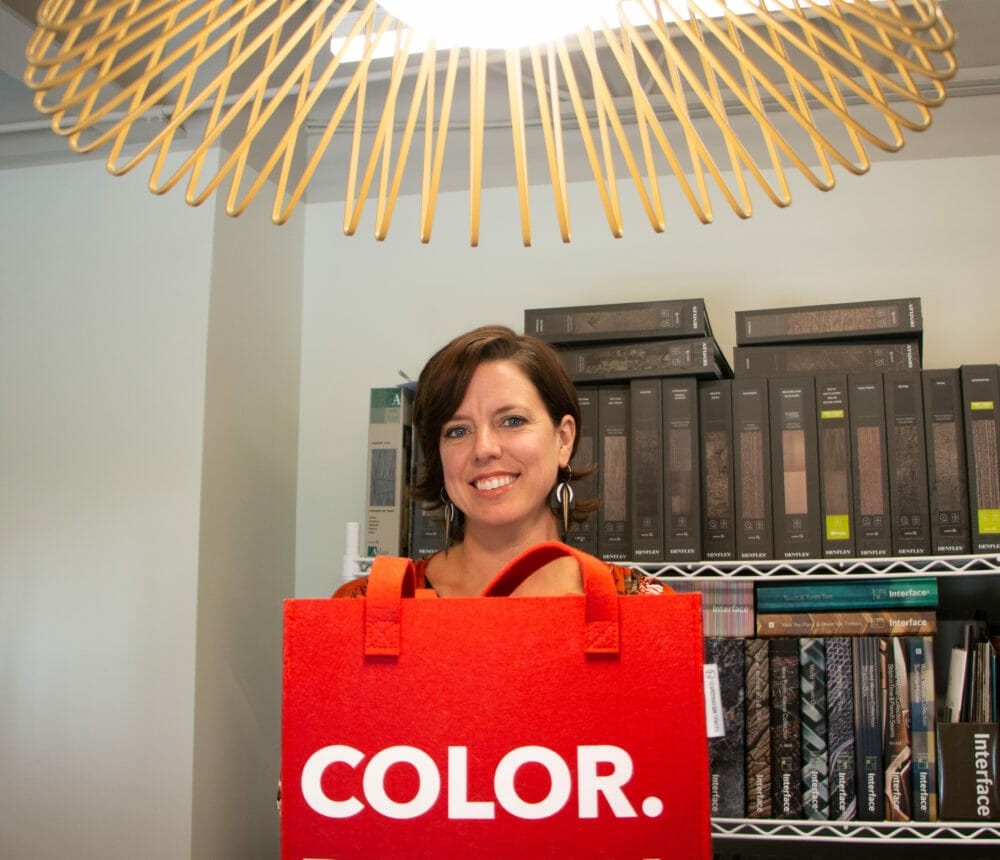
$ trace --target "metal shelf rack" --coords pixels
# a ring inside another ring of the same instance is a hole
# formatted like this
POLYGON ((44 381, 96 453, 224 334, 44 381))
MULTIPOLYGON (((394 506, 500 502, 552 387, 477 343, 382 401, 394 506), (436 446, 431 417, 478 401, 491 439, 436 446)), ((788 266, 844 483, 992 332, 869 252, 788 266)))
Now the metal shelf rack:
POLYGON ((1000 823, 950 822, 825 822, 802 820, 712 818, 712 839, 732 838, 771 841, 778 840, 824 842, 878 843, 936 845, 975 845, 1000 846, 1000 823))
MULTIPOLYGON (((1000 574, 1000 555, 969 555, 959 556, 897 557, 837 559, 745 561, 706 561, 658 564, 636 563, 630 565, 657 579, 677 578, 783 580, 806 578, 810 580, 856 577, 898 577, 929 576, 941 577, 994 576, 1000 574)), ((872 843, 899 845, 956 845, 1000 848, 1000 822, 882 822, 712 818, 713 839, 758 840, 771 842, 872 843)))
POLYGON ((649 576, 663 579, 678 578, 740 578, 781 579, 807 577, 811 580, 861 576, 870 577, 912 576, 991 575, 1000 574, 1000 555, 970 555, 965 556, 888 557, 874 558, 749 561, 711 561, 656 563, 633 562, 630 566, 641 570, 649 576))

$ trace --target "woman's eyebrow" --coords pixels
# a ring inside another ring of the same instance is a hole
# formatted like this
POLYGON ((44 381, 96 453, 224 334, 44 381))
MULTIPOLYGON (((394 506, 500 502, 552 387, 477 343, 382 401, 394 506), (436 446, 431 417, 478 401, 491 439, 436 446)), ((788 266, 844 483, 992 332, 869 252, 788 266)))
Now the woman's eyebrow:
MULTIPOLYGON (((496 414, 513 411, 526 413, 534 411, 527 404, 512 402, 495 407, 491 410, 491 414, 496 414)), ((454 421, 470 420, 471 417, 461 412, 457 412, 443 423, 448 423, 454 421)))

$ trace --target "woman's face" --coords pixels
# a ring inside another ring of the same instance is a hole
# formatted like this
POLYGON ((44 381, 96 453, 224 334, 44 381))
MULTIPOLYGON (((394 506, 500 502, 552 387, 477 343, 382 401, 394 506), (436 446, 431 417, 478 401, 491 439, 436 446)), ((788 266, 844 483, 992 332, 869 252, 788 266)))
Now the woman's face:
POLYGON ((512 526, 532 527, 545 517, 551 518, 548 508, 548 496, 555 482, 558 469, 568 464, 575 435, 575 423, 571 415, 564 416, 558 426, 554 425, 536 388, 516 364, 506 360, 483 363, 474 372, 464 398, 455 414, 443 425, 440 449, 446 490, 450 499, 466 516, 466 531, 479 525, 495 527, 512 526))

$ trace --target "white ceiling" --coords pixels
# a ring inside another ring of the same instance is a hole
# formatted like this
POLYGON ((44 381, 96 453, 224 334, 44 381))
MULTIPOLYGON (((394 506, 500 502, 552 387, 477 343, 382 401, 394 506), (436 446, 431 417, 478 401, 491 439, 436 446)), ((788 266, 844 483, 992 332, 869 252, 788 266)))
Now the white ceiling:
MULTIPOLYGON (((949 155, 995 154, 998 150, 997 134, 1000 123, 1000 0, 942 0, 943 8, 957 32, 956 54, 959 67, 958 75, 948 84, 948 102, 934 114, 934 127, 923 135, 908 135, 903 152, 892 157, 922 158, 949 155)), ((51 132, 44 118, 34 108, 32 95, 21 79, 24 71, 24 50, 33 28, 30 22, 39 0, 0 0, 0 169, 82 158, 70 151, 65 141, 51 132)), ((310 200, 343 199, 347 141, 331 146, 310 186, 310 200)), ((504 115, 487 134, 486 160, 510 161, 510 131, 504 115)), ((468 180, 468 162, 461 162, 442 181, 442 189, 464 187, 468 180)), ((403 193, 419 189, 419 171, 404 180, 403 193)), ((513 184, 513 174, 508 172, 493 180, 487 174, 485 184, 513 184)), ((587 174, 587 164, 570 165, 570 179, 587 174)), ((495 84, 502 84, 502 70, 493 76, 495 84)), ((506 90, 501 88, 499 102, 506 102, 506 90)), ((107 154, 100 150, 93 157, 102 158, 107 154)), ((461 138, 461 122, 456 135, 461 138)))

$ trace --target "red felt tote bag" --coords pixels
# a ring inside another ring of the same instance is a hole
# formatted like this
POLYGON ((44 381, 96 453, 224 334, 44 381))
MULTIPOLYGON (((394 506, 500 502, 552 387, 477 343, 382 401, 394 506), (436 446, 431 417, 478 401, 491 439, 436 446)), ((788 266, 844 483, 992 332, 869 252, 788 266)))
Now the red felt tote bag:
POLYGON ((285 605, 282 757, 282 860, 422 858, 579 858, 583 859, 710 858, 708 760, 704 710, 700 595, 619 596, 605 566, 561 543, 546 543, 525 552, 500 573, 481 598, 415 599, 413 565, 406 559, 380 558, 374 563, 365 600, 288 600, 285 605), (568 554, 581 563, 585 595, 501 599, 541 565, 568 554))

